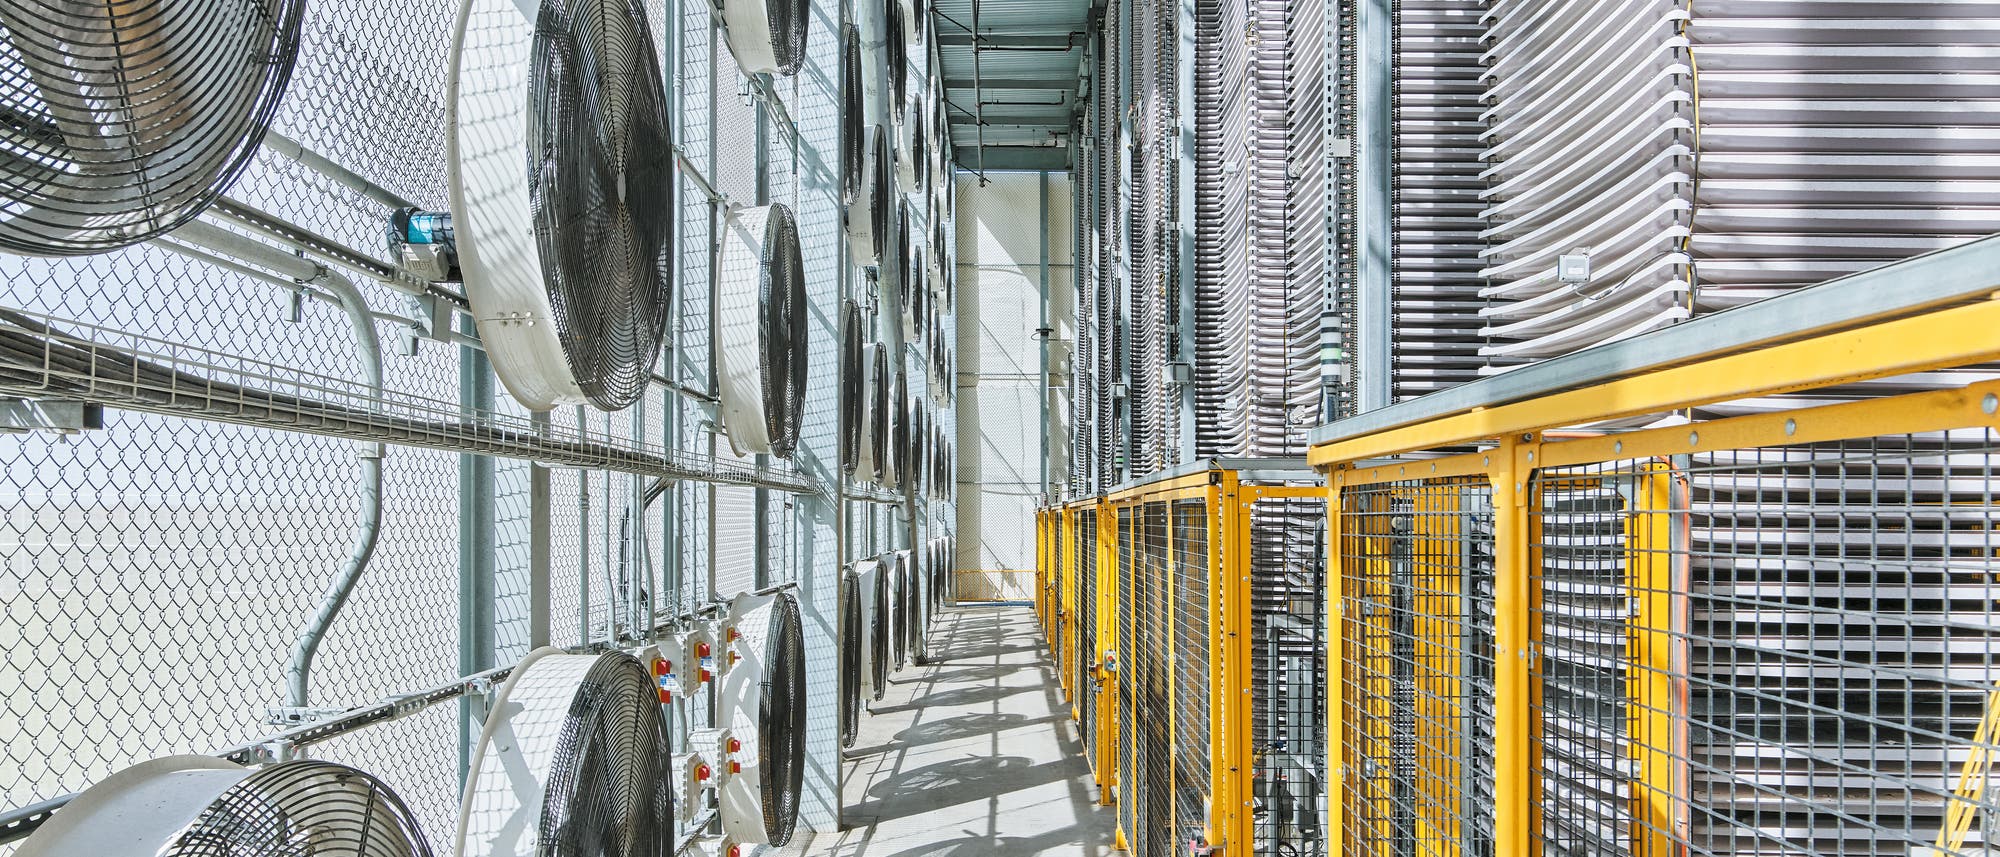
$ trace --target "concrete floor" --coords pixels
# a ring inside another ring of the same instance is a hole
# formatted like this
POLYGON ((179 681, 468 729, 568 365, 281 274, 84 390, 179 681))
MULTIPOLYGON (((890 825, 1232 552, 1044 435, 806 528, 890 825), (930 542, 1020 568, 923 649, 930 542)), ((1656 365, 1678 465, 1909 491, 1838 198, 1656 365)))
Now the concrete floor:
POLYGON ((831 857, 1024 857, 1031 855, 1109 855, 1115 822, 1112 809, 1099 806, 1075 727, 1063 704, 1030 607, 947 608, 935 620, 932 633, 933 663, 896 672, 885 696, 862 719, 850 760, 844 791, 846 832, 816 837, 809 853, 831 857))

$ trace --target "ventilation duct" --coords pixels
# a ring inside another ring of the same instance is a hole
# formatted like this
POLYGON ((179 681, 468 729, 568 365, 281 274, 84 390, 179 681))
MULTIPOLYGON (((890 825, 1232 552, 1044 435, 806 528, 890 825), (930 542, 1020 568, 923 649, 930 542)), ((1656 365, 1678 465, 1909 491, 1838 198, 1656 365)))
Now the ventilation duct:
POLYGON ((606 854, 639 857, 671 849, 675 837, 669 738, 655 679, 649 666, 626 654, 572 655, 549 646, 530 653, 515 669, 494 698, 472 754, 459 820, 457 855, 464 857, 515 855, 531 852, 566 857, 606 854))
POLYGON ((720 410, 732 447, 740 455, 767 453, 789 458, 798 440, 807 374, 807 312, 803 265, 797 227, 790 209, 780 203, 732 211, 725 227, 717 295, 720 323, 717 339, 720 410))
POLYGON ((38 256, 71 256, 114 250, 162 234, 194 219, 234 182, 258 147, 286 87, 297 57, 303 0, 233 0, 205 3, 134 0, 121 3, 10 3, 0 6, 0 100, 8 114, 0 133, 0 250, 38 256))
POLYGON ((342 765, 308 760, 285 761, 254 770, 211 756, 175 756, 143 762, 120 771, 90 787, 47 820, 14 853, 19 857, 98 857, 142 854, 151 857, 204 857, 219 853, 217 843, 224 843, 229 857, 428 857, 432 853, 412 812, 392 790, 369 774, 342 765))
POLYGON ((746 74, 764 74, 791 75, 798 71, 805 60, 811 9, 807 0, 722 0, 721 8, 728 46, 740 70, 746 74))
POLYGON ((466 0, 458 21, 448 99, 447 148, 454 231, 468 298, 493 369, 514 398, 533 411, 586 402, 606 410, 623 409, 644 395, 661 345, 671 296, 671 230, 677 214, 672 159, 656 156, 671 145, 664 91, 643 10, 638 3, 584 3, 542 0, 531 20, 515 0, 466 0))

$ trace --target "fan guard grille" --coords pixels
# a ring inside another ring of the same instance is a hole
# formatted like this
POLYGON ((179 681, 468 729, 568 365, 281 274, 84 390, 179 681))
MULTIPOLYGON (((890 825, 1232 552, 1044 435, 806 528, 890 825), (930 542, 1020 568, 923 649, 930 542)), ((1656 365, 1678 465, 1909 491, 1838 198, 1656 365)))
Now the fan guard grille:
POLYGON ((769 844, 780 847, 790 842, 796 823, 802 785, 805 749, 805 661, 802 622, 796 601, 789 592, 780 594, 771 607, 771 631, 766 639, 766 671, 761 684, 759 752, 764 820, 769 844))
POLYGON ((861 596, 858 577, 852 574, 844 575, 841 596, 840 673, 842 704, 841 708, 840 739, 841 747, 852 747, 857 736, 861 702, 862 662, 861 654, 863 639, 861 596))
POLYGON ((647 667, 629 655, 612 651, 599 656, 578 685, 560 735, 547 783, 540 821, 541 853, 562 857, 668 857, 674 850, 674 810, 668 734, 657 699, 657 687, 647 667))
POLYGON ((531 114, 527 165, 531 205, 543 273, 561 344, 579 388, 599 408, 620 411, 645 393, 664 334, 672 292, 671 234, 675 217, 672 141, 663 86, 643 6, 636 0, 543 0, 535 29, 529 91, 531 114))
POLYGON ((841 460, 844 473, 851 477, 856 473, 863 445, 866 441, 863 428, 866 382, 863 363, 864 343, 861 311, 854 302, 847 302, 843 309, 840 379, 841 460))
POLYGON ((873 597, 875 606, 870 630, 871 644, 870 672, 873 700, 878 701, 884 699, 889 670, 890 629, 889 569, 894 561, 886 558, 877 564, 873 597))
POLYGON ((866 127, 864 113, 862 47, 858 28, 851 24, 842 27, 842 43, 843 59, 841 89, 843 103, 841 116, 842 128, 842 171, 844 199, 850 204, 857 199, 863 189, 866 127))
POLYGON ((303 0, 221 0, 199 3, 147 0, 53 3, 8 1, 0 7, 0 160, 0 250, 35 255, 66 256, 100 252, 130 245, 179 227, 197 216, 237 178, 257 149, 281 99, 297 57, 303 0))
POLYGON ((252 774, 223 793, 168 845, 158 852, 159 857, 417 857, 429 857, 432 853, 413 814, 397 795, 373 776, 353 768, 328 762, 301 760, 274 764, 252 774))

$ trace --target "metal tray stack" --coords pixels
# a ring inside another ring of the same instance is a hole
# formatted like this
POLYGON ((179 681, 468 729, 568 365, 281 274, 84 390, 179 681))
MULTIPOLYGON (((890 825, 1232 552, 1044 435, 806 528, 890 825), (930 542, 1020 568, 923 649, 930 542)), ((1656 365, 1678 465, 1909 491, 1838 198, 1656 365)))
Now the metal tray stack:
POLYGON ((1400 401, 1475 379, 1484 364, 1481 310, 1481 200, 1481 45, 1483 0, 1403 0, 1395 9, 1393 267, 1394 309, 1392 397, 1400 401))

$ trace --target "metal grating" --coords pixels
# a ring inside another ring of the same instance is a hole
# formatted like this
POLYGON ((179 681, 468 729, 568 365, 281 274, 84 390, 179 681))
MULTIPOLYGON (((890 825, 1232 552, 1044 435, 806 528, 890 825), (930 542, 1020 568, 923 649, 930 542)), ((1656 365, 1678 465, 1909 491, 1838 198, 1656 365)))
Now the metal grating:
POLYGON ((1491 494, 1482 479, 1392 483, 1344 491, 1339 596, 1343 615, 1339 647, 1345 662, 1343 685, 1333 695, 1346 727, 1342 749, 1346 764, 1345 855, 1379 857, 1478 857, 1493 854, 1492 609, 1493 540, 1491 494))
POLYGON ((1171 607, 1173 641, 1172 708, 1174 758, 1172 824, 1170 829, 1180 841, 1190 841, 1202 831, 1206 816, 1206 804, 1211 791, 1210 760, 1212 701, 1210 697, 1211 659, 1215 648, 1210 645, 1211 613, 1208 511, 1203 501, 1182 501, 1172 504, 1172 547, 1174 567, 1171 607))
POLYGON ((1325 776, 1325 645, 1323 613, 1325 599, 1324 501, 1316 499, 1268 499, 1252 502, 1250 511, 1251 739, 1256 760, 1255 794, 1260 805, 1256 825, 1256 842, 1273 853, 1308 852, 1324 847, 1326 785, 1325 776))

